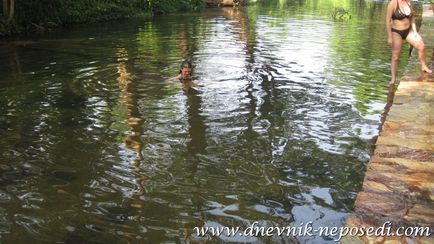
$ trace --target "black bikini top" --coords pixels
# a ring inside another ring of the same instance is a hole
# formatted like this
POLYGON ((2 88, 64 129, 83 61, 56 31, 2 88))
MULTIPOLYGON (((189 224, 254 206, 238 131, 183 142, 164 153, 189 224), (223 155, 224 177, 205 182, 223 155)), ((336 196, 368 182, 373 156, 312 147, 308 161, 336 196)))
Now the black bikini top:
POLYGON ((406 2, 411 11, 409 15, 407 15, 401 11, 400 7, 399 6, 399 0, 397 0, 397 5, 396 9, 393 14, 392 17, 393 20, 402 20, 406 18, 410 18, 412 16, 413 12, 409 4, 406 2))

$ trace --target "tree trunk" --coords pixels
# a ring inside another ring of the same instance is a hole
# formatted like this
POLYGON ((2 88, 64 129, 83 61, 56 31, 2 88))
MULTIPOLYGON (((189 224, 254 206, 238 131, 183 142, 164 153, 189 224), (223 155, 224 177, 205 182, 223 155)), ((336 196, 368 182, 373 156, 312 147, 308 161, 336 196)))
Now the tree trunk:
POLYGON ((15 5, 14 7, 15 3, 15 0, 10 0, 10 4, 8 14, 9 14, 8 17, 7 22, 11 22, 12 18, 13 20, 15 5))
POLYGON ((5 19, 6 19, 7 15, 8 17, 8 11, 9 13, 8 8, 8 1, 10 0, 3 0, 3 5, 2 12, 5 19))
POLYGON ((14 16, 15 4, 15 0, 3 0, 2 3, 2 8, 3 18, 8 22, 12 21, 12 20, 14 16))

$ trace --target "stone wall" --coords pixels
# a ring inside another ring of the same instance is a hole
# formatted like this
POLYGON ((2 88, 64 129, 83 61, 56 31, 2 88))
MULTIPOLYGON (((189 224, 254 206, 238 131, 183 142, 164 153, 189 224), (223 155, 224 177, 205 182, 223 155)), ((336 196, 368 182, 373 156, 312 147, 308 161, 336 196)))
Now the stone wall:
MULTIPOLYGON (((434 74, 420 73, 414 74, 408 74, 401 78, 398 88, 395 93, 391 95, 393 104, 391 106, 376 143, 376 149, 369 162, 363 185, 363 190, 358 194, 355 204, 355 212, 347 220, 347 227, 351 228, 356 227, 366 229, 370 227, 379 228, 387 222, 391 223, 392 232, 403 227, 424 227, 434 231, 434 115, 434 74)), ((416 243, 429 244, 434 243, 434 236, 431 232, 431 236, 400 236, 396 235, 382 236, 371 236, 367 235, 353 236, 348 235, 340 241, 344 244, 385 243, 410 244, 416 243)), ((428 5, 424 5, 420 32, 426 45, 429 60, 427 65, 434 68, 434 34, 433 30, 434 22, 434 15, 428 5)), ((417 55, 413 55, 409 63, 416 62, 415 67, 419 66, 417 55)), ((395 89, 391 87, 390 93, 395 89)))

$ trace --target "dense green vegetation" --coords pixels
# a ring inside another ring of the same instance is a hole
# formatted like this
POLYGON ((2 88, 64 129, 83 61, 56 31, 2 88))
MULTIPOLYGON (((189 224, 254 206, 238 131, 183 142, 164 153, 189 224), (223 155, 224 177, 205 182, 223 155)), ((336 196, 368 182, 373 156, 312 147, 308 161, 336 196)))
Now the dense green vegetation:
POLYGON ((3 0, 2 11, 2 15, 0 21, 0 36, 5 36, 13 34, 23 34, 38 31, 45 31, 55 27, 78 23, 84 23, 138 17, 150 16, 157 14, 170 12, 195 10, 201 7, 201 0, 58 0, 54 1, 50 0, 3 0))

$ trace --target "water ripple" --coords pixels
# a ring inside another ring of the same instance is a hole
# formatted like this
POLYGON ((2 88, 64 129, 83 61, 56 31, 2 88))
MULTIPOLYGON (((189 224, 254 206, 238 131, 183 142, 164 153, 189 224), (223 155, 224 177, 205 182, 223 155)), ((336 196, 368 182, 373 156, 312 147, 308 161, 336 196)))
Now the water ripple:
MULTIPOLYGON (((351 211, 356 192, 360 190, 365 165, 368 159, 372 140, 377 136, 382 112, 386 101, 389 55, 383 48, 383 25, 376 21, 367 23, 366 19, 344 22, 332 22, 326 13, 329 7, 323 6, 313 9, 295 3, 271 6, 264 2, 262 7, 250 6, 247 10, 227 8, 201 13, 157 16, 155 21, 121 22, 84 27, 26 43, 18 43, 0 47, 0 52, 4 65, 0 66, 0 109, 4 112, 0 117, 0 183, 3 187, 0 192, 0 236, 7 242, 27 242, 36 239, 43 242, 147 242, 151 243, 203 241, 230 242, 332 242, 318 237, 304 238, 220 237, 196 237, 190 231, 196 226, 248 226, 256 221, 262 226, 297 226, 308 221, 315 221, 316 226, 340 226, 351 211), (172 77, 178 75, 180 62, 187 57, 192 61, 195 86, 189 90, 172 77)), ((361 10, 380 16, 381 7, 361 10)))

